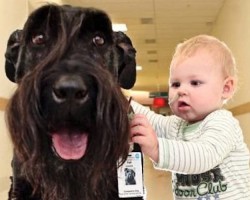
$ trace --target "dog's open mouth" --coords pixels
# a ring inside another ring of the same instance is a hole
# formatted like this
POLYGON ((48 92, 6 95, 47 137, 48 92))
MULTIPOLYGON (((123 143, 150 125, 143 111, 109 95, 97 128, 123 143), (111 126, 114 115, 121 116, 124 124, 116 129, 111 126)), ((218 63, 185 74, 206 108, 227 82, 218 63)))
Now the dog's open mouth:
POLYGON ((85 154, 87 148, 88 136, 86 133, 80 132, 73 132, 69 130, 60 130, 62 131, 52 133, 52 139, 53 147, 55 151, 58 156, 65 160, 78 160, 82 158, 85 154))

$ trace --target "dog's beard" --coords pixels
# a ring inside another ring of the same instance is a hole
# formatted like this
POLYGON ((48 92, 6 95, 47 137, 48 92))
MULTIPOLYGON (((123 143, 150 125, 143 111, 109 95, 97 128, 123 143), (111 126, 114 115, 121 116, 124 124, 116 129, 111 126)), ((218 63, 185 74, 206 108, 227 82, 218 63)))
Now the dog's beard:
POLYGON ((94 174, 93 173, 92 166, 80 161, 74 162, 64 162, 51 158, 47 161, 48 165, 43 170, 47 172, 42 174, 41 183, 46 183, 46 187, 47 191, 42 192, 42 199, 55 200, 71 200, 78 199, 95 200, 113 198, 109 196, 109 194, 104 190, 116 192, 116 186, 113 184, 116 183, 116 177, 112 171, 106 170, 102 171, 100 175, 102 180, 101 183, 98 179, 98 185, 94 186, 92 182, 94 174), (108 179, 104 178, 108 176, 108 179), (92 188, 91 190, 88 188, 92 188))
MULTIPOLYGON (((42 199, 55 200, 60 200, 85 199, 89 200, 102 199, 112 199, 111 194, 117 196, 117 183, 116 168, 119 158, 125 159, 128 152, 128 140, 129 128, 127 115, 126 111, 128 102, 111 78, 109 83, 105 80, 109 75, 102 77, 96 77, 96 83, 98 92, 95 100, 93 101, 96 108, 94 115, 90 116, 84 112, 80 112, 76 114, 75 118, 85 119, 69 123, 61 123, 67 126, 61 129, 60 119, 64 116, 64 112, 57 113, 58 120, 54 121, 56 117, 46 118, 51 115, 53 106, 43 105, 41 98, 41 90, 43 83, 42 78, 36 75, 36 79, 30 74, 19 85, 18 89, 11 100, 8 112, 9 125, 11 132, 12 139, 14 142, 16 153, 22 164, 22 173, 32 185, 34 189, 34 193, 42 195, 42 199), (91 127, 85 127, 88 131, 86 135, 81 131, 85 128, 70 129, 74 126, 74 123, 79 124, 91 119, 95 120, 86 124, 92 123, 91 127), (49 131, 48 124, 56 124, 52 132, 49 131), (22 119, 19 121, 13 120, 17 118, 22 119), (54 146, 56 153, 52 150, 54 146), (62 148, 62 146, 67 146, 67 148, 62 148), (48 113, 44 114, 45 109, 48 113), (60 137, 56 139, 52 137, 60 137), (74 157, 75 161, 66 161, 73 160, 74 157)), ((65 106, 64 110, 68 110, 65 106)))

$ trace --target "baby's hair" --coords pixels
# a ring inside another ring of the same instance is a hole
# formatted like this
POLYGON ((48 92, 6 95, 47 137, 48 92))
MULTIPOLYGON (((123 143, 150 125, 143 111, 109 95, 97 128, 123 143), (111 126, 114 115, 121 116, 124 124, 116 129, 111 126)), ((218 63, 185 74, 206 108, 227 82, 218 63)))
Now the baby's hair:
POLYGON ((222 68, 223 72, 226 77, 229 76, 233 77, 237 83, 237 71, 235 59, 231 51, 227 45, 223 42, 216 38, 212 36, 206 35, 199 35, 194 37, 193 37, 177 45, 170 67, 171 67, 177 64, 178 62, 195 54, 197 50, 201 49, 205 49, 207 50, 214 56, 215 60, 219 62, 222 68))

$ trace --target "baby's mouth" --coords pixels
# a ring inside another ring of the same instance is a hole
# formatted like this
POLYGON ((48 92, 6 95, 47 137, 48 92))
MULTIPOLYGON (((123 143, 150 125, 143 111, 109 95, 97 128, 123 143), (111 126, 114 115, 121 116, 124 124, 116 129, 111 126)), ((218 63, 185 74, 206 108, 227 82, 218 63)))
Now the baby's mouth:
POLYGON ((189 108, 190 106, 190 105, 183 101, 178 101, 178 108, 181 109, 189 108))
POLYGON ((170 99, 169 100, 169 104, 170 106, 174 103, 176 102, 177 108, 181 111, 185 111, 189 109, 190 107, 190 105, 184 101, 180 99, 183 98, 178 94, 177 94, 175 95, 170 99))

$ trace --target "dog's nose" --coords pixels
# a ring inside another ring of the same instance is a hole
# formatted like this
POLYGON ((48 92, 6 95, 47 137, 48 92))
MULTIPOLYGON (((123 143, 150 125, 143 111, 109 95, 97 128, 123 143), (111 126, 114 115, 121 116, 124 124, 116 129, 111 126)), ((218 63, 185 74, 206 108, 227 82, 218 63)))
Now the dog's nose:
POLYGON ((59 103, 66 102, 73 102, 82 103, 86 100, 87 94, 87 88, 82 79, 80 78, 82 77, 71 75, 73 76, 63 76, 58 79, 55 83, 53 88, 52 95, 54 100, 59 103))

